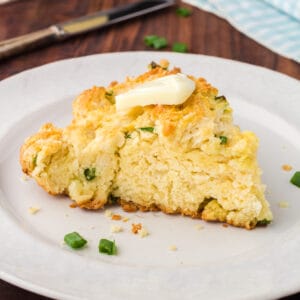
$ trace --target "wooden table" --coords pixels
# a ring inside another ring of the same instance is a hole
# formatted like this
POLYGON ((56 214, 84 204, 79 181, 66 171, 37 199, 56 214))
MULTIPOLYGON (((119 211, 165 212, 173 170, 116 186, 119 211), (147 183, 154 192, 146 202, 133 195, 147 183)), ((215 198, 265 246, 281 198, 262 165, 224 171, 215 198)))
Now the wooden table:
MULTIPOLYGON (((143 41, 144 35, 155 34, 166 37, 170 43, 177 42, 185 42, 189 47, 189 52, 217 56, 241 61, 266 67, 286 74, 300 80, 300 65, 293 61, 282 57, 263 47, 236 30, 225 21, 213 15, 192 7, 193 12, 192 16, 185 18, 178 17, 175 13, 175 7, 165 10, 104 29, 93 32, 56 44, 0 62, 0 80, 12 75, 31 68, 62 59, 98 53, 137 50, 148 50, 143 41)), ((46 27, 51 24, 56 23, 99 10, 134 1, 126 0, 23 0, 0 6, 0 40, 13 37, 46 27)), ((0 280, 0 299, 8 299, 12 300, 21 299, 48 299, 28 292, 0 280)), ((299 294, 287 298, 296 300, 299 294)), ((166 50, 170 50, 169 46, 166 50)))

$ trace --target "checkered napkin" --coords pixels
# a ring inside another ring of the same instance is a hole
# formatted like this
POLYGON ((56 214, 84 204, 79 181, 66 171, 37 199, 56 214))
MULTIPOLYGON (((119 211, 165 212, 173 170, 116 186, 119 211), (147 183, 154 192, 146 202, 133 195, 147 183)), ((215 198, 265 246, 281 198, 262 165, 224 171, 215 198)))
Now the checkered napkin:
POLYGON ((281 55, 294 60, 300 63, 300 0, 182 0, 185 2, 215 14, 229 21, 232 25, 245 34, 264 46, 281 55))

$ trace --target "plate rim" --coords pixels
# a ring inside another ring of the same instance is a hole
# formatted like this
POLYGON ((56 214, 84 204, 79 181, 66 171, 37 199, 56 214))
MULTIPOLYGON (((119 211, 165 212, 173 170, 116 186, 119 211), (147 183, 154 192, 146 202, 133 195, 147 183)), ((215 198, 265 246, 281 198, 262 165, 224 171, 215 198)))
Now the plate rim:
POLYGON ((194 53, 176 53, 169 51, 154 51, 148 50, 150 51, 140 50, 133 50, 131 51, 124 51, 108 52, 91 54, 87 55, 83 55, 75 57, 71 57, 57 60, 50 62, 21 71, 7 77, 1 80, 0 79, 0 83, 18 76, 23 75, 29 72, 35 71, 41 68, 47 67, 63 62, 80 60, 88 58, 101 56, 122 55, 137 53, 138 54, 150 54, 152 53, 156 55, 159 54, 163 56, 171 55, 186 56, 191 56, 200 57, 219 60, 220 61, 226 61, 231 63, 235 63, 240 65, 244 65, 253 68, 251 67, 257 68, 286 77, 297 82, 300 81, 296 78, 289 75, 281 72, 277 70, 271 69, 267 67, 252 63, 228 58, 211 55, 200 54, 194 53))

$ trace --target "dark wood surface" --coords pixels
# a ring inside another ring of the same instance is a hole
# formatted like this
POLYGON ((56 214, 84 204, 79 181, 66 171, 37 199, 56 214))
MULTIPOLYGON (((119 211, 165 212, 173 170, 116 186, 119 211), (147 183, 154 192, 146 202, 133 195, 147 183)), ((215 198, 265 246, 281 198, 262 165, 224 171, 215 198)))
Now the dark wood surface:
MULTIPOLYGON (((192 7, 193 15, 187 18, 178 17, 175 13, 175 6, 156 13, 83 35, 18 56, 0 62, 0 80, 28 69, 58 60, 98 53, 138 50, 148 50, 143 41, 144 35, 155 34, 166 37, 171 45, 174 42, 185 42, 189 48, 189 52, 193 53, 210 55, 232 59, 266 67, 286 74, 300 80, 300 65, 293 61, 285 58, 274 53, 255 42, 236 30, 227 22, 211 14, 192 7)), ((133 2, 128 0, 21 0, 13 3, 0 6, 0 40, 10 38, 44 28, 50 25, 102 9, 107 9, 117 5, 133 2)), ((48 299, 26 291, 0 280, 0 299, 9 299, 13 300, 22 299, 48 299)), ((300 299, 300 294, 288 297, 289 300, 300 299)), ((178 2, 177 5, 188 6, 178 2)), ((169 46, 166 50, 170 50, 169 46)))

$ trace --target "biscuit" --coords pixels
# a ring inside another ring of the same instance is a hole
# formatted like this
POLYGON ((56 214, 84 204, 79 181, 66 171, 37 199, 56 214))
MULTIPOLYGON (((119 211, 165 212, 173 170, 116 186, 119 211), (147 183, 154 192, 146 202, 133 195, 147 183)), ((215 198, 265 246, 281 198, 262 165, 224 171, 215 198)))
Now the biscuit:
POLYGON ((46 124, 35 134, 27 139, 20 150, 20 160, 23 171, 34 179, 49 193, 55 195, 63 194, 69 196, 77 207, 89 209, 99 209, 112 202, 118 202, 126 211, 144 210, 160 210, 169 214, 181 214, 209 221, 216 221, 250 229, 259 224, 268 224, 272 219, 272 214, 264 195, 265 188, 261 181, 261 171, 258 165, 256 156, 258 140, 254 133, 240 130, 232 121, 232 110, 226 98, 218 95, 218 91, 203 79, 189 76, 196 84, 196 88, 190 97, 181 105, 158 105, 138 106, 125 111, 116 111, 114 97, 145 82, 164 76, 180 72, 179 67, 169 70, 153 63, 151 68, 145 73, 135 78, 128 77, 123 83, 112 82, 108 87, 94 87, 81 93, 73 103, 73 119, 70 125, 65 128, 57 128, 51 124, 46 124))

